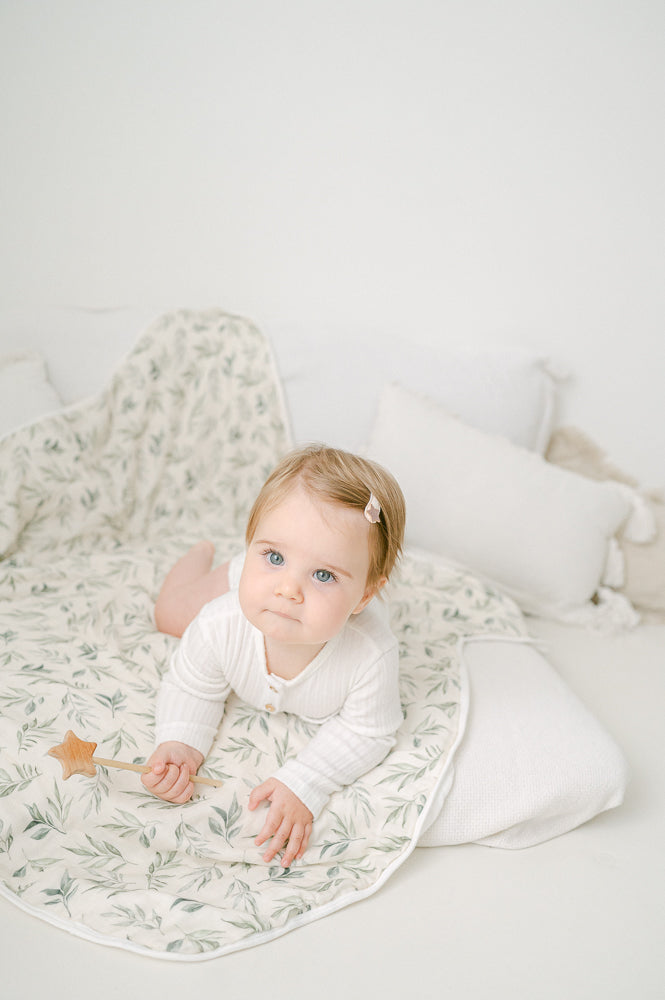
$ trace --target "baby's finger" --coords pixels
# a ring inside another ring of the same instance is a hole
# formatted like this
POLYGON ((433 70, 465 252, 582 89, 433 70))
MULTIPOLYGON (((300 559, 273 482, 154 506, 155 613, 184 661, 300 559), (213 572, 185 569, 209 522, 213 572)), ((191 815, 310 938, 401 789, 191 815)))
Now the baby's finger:
POLYGON ((149 772, 143 776, 145 786, 157 796, 174 803, 181 804, 189 799, 193 791, 193 785, 190 780, 189 771, 186 765, 179 766, 175 764, 169 764, 164 772, 156 774, 149 772))
POLYGON ((301 859, 306 851, 308 845, 312 830, 312 824, 306 824, 303 836, 300 847, 296 855, 296 859, 301 859))
POLYGON ((177 804, 182 804, 190 799, 194 791, 194 787, 191 781, 188 765, 184 764, 180 766, 178 775, 168 794, 168 800, 177 804))
POLYGON ((273 790, 273 781, 267 780, 252 790, 249 797, 249 809, 253 810, 263 801, 269 797, 273 790))
POLYGON ((151 791, 156 791, 159 785, 163 790, 167 790, 173 783, 177 776, 174 770, 169 780, 169 767, 173 768, 179 771, 174 764, 169 766, 166 762, 158 762, 153 765, 151 770, 143 774, 141 778, 142 783, 151 791))
POLYGON ((263 856, 263 861, 271 861, 275 856, 284 846, 289 838, 291 829, 288 823, 283 823, 273 836, 270 844, 263 856))
POLYGON ((289 835, 287 847, 280 862, 284 868, 289 868, 298 854, 301 847, 304 835, 304 829, 299 823, 293 826, 289 835))
POLYGON ((255 839, 255 844, 259 846, 272 837, 277 831, 281 822, 281 817, 276 810, 271 808, 268 813, 264 824, 260 832, 255 839))

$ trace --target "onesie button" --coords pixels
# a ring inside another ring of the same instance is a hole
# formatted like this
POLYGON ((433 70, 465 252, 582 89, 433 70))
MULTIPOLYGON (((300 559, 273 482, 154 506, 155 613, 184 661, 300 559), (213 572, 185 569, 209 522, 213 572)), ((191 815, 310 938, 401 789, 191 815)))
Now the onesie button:
POLYGON ((275 707, 271 704, 269 703, 265 705, 266 710, 270 711, 268 712, 273 712, 275 711, 275 707))

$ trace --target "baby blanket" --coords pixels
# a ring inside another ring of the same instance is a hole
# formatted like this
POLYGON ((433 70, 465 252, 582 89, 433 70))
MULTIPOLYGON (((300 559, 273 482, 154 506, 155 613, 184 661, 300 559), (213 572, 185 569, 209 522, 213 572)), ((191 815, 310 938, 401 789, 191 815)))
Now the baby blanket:
POLYGON ((59 763, 46 754, 71 728, 83 739, 97 742, 99 756, 143 762, 152 750, 155 693, 176 641, 155 630, 151 608, 166 570, 196 539, 214 540, 219 561, 241 548, 247 512, 265 476, 290 443, 280 386, 268 344, 249 322, 219 311, 171 313, 151 325, 101 394, 6 436, 0 443, 0 886, 4 896, 33 914, 87 938, 159 957, 188 960, 213 957, 267 940, 374 892, 409 855, 442 801, 467 708, 460 650, 465 636, 524 634, 521 614, 511 601, 469 575, 413 554, 405 559, 388 597, 393 627, 400 641, 403 722, 396 747, 381 765, 333 797, 317 822, 305 858, 287 870, 264 862, 253 840, 263 824, 264 810, 247 810, 248 793, 312 735, 312 727, 289 715, 270 716, 231 697, 216 742, 201 772, 222 779, 222 788, 207 788, 185 806, 172 806, 147 794, 135 773, 99 767, 95 777, 75 775, 64 782, 59 763))

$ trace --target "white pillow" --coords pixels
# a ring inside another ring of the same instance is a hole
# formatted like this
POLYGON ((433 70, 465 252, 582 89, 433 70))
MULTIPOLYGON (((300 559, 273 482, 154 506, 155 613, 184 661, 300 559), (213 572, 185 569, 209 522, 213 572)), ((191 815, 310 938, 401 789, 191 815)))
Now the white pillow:
POLYGON ((8 355, 0 358, 0 437, 25 424, 31 423, 40 417, 61 408, 62 402, 55 389, 49 380, 44 359, 39 353, 35 352, 8 355))
POLYGON ((454 781, 440 812, 418 841, 420 846, 437 846, 476 842, 500 848, 525 848, 568 832, 604 810, 618 806, 623 800, 628 774, 626 759, 612 738, 533 645, 514 641, 486 640, 467 643, 464 653, 470 679, 470 710, 466 730, 454 760, 454 781))
POLYGON ((591 602, 602 582, 611 551, 610 540, 631 512, 631 502, 619 485, 594 482, 545 462, 539 455, 518 447, 501 436, 487 434, 461 423, 432 401, 393 384, 384 387, 366 454, 391 470, 403 489, 407 505, 407 543, 437 554, 493 582, 516 600, 524 611, 564 620, 594 608, 591 602))

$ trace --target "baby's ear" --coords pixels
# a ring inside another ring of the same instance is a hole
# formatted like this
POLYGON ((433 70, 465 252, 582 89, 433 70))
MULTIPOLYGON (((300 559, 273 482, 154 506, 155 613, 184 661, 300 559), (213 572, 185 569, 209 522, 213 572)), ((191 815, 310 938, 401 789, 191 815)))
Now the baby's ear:
POLYGON ((387 582, 387 577, 381 577, 377 584, 367 588, 361 600, 352 613, 353 614, 359 614, 367 605, 371 601, 373 597, 377 595, 387 582))

